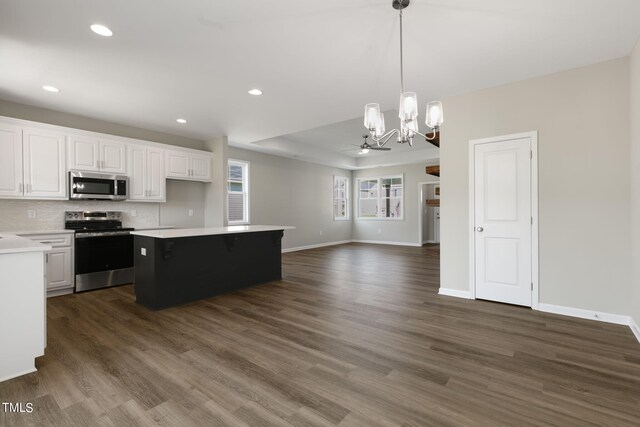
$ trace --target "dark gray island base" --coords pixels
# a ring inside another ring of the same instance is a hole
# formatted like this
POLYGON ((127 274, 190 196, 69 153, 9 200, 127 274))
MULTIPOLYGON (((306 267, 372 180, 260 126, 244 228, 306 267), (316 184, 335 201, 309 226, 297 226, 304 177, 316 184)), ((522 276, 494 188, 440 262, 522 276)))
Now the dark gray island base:
POLYGON ((157 230, 134 232, 135 260, 135 284, 136 302, 152 310, 157 310, 211 297, 220 294, 258 284, 281 279, 281 241, 284 230, 292 227, 246 226, 210 229, 166 230, 157 230))

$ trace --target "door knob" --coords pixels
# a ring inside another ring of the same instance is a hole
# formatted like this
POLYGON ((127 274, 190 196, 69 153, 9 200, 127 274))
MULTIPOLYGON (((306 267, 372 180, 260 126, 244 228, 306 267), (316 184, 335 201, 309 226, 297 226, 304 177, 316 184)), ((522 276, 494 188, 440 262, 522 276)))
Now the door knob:
POLYGON ((483 227, 478 227, 475 229, 479 232, 483 232, 484 228, 483 230, 483 227))

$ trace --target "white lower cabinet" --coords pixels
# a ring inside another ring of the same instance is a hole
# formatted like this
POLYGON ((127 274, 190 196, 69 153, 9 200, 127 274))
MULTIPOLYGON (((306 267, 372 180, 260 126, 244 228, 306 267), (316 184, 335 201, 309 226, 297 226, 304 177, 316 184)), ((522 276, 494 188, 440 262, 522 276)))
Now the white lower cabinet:
POLYGON ((74 234, 66 232, 57 234, 21 234, 20 236, 52 247, 52 249, 45 252, 45 264, 46 288, 48 296, 53 296, 65 294, 73 292, 75 286, 74 261, 74 234))
POLYGON ((136 201, 143 201, 164 202, 166 199, 166 186, 164 160, 164 150, 154 148, 145 146, 129 146, 128 149, 129 168, 129 200, 136 201))
POLYGON ((73 284, 71 268, 71 248, 56 248, 45 253, 46 263, 47 290, 56 290, 56 289, 73 287, 73 284))

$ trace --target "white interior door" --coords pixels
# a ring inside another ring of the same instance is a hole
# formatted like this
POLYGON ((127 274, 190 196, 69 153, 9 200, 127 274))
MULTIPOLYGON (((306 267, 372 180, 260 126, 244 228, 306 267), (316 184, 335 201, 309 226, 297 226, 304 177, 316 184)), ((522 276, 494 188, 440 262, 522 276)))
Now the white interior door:
POLYGON ((532 237, 531 138, 526 137, 515 139, 476 144, 474 150, 474 196, 475 284, 476 298, 532 307, 532 237))

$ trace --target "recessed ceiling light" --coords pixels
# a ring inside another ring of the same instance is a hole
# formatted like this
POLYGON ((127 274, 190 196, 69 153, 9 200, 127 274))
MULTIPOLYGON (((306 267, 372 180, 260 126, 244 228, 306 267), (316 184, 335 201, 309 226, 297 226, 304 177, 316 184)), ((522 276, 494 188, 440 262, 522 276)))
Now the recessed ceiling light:
POLYGON ((49 85, 45 85, 41 87, 46 91, 56 93, 61 92, 59 91, 61 90, 56 87, 49 85))
POLYGON ((179 118, 175 120, 177 121, 175 122, 177 122, 181 124, 186 124, 187 122, 187 120, 183 118, 179 118))
POLYGON ((259 89, 252 89, 247 92, 250 94, 256 96, 262 95, 264 93, 259 89))
POLYGON ((93 32, 102 36, 109 37, 113 35, 113 32, 107 27, 103 25, 99 24, 94 24, 90 26, 90 27, 93 32))

